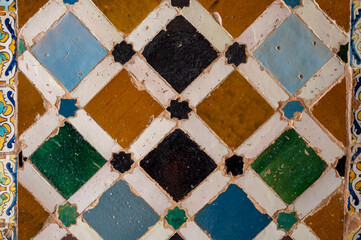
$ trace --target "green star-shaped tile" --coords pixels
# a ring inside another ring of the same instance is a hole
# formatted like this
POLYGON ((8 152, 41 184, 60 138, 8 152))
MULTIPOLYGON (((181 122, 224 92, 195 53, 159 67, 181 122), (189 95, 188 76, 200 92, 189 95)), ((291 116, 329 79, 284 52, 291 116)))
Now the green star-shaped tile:
POLYGON ((295 212, 290 213, 280 212, 277 219, 278 228, 280 229, 284 229, 286 232, 298 221, 295 215, 295 212))
POLYGON ((165 218, 169 225, 170 225, 176 230, 184 223, 186 222, 188 218, 187 217, 185 211, 179 208, 180 207, 176 207, 172 210, 169 210, 165 218))
POLYGON ((61 220, 66 227, 68 227, 72 224, 76 224, 76 219, 79 215, 77 212, 77 208, 76 206, 72 206, 67 202, 63 205, 59 206, 58 211, 58 216, 59 220, 61 220))

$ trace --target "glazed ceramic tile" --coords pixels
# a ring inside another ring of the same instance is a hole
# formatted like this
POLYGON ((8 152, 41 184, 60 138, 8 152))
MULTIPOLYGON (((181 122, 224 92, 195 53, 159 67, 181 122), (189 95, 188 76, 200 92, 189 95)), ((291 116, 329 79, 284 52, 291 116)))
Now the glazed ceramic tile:
MULTIPOLYGON (((359 163, 361 148, 354 146, 349 167, 349 147, 361 139, 359 70, 354 73, 354 100, 350 101, 351 73, 348 61, 361 65, 357 34, 359 0, 353 3, 351 26, 352 39, 348 39, 349 8, 345 1, 303 0, 264 0, 260 1, 160 0, 123 1, 79 0, 19 1, 17 7, 14 1, 0 1, 0 22, 2 29, 0 44, 1 60, 0 87, 3 93, 3 129, 0 133, 5 150, 18 155, 19 169, 19 186, 18 225, 15 225, 15 209, 6 195, 0 199, 9 210, 5 223, 0 217, 0 234, 7 239, 74 240, 128 239, 159 240, 216 240, 240 239, 277 240, 340 239, 346 236, 357 236, 361 221, 357 214, 359 210, 359 163), (350 106, 354 117, 351 134, 347 134, 350 106), (15 147, 12 141, 15 132, 18 140, 15 147), (352 58, 347 57, 348 41, 352 58), (16 54, 21 72, 17 73, 16 54), (344 214, 344 205, 348 205, 349 213, 344 214), (343 200, 350 193, 348 203, 343 200), (345 186, 350 181, 348 193, 345 186)), ((5 171, 0 188, 7 188, 14 195, 15 190, 7 185, 16 183, 14 160, 8 166, 6 156, 0 163, 5 171)))
POLYGON ((197 107, 197 111, 200 116, 227 145, 234 148, 238 147, 242 143, 273 114, 273 110, 269 104, 255 91, 245 78, 236 71, 234 71, 214 92, 197 107))
POLYGON ((317 154, 312 148, 308 147, 306 143, 298 133, 293 129, 287 130, 272 144, 252 163, 252 167, 265 182, 274 189, 274 190, 282 199, 285 203, 290 204, 317 180, 326 168, 326 164, 317 154))
POLYGON ((106 51, 73 13, 69 13, 64 16, 61 19, 53 28, 48 31, 44 37, 32 46, 31 50, 34 55, 55 77, 69 92, 84 78, 107 53, 106 51), (62 65, 64 69, 60 70, 58 64, 62 65), (62 35, 61 39, 57 36, 62 35))
POLYGON ((15 32, 16 30, 15 25, 16 27, 16 20, 13 14, 9 13, 5 13, 0 16, 1 33, 0 46, 1 61, 0 68, 0 83, 4 83, 13 84, 17 68, 16 55, 17 57, 17 37, 15 32))
POLYGON ((116 239, 120 238, 129 239, 136 239, 142 236, 147 231, 148 227, 152 226, 159 220, 159 216, 154 211, 143 199, 133 194, 126 182, 120 180, 109 189, 106 191, 104 195, 100 197, 99 202, 95 208, 85 211, 84 216, 85 220, 105 239, 116 239), (107 221, 107 225, 103 223, 107 221))
POLYGON ((247 197, 246 193, 236 185, 231 184, 224 193, 220 194, 214 202, 208 205, 196 215, 195 220, 198 224, 210 234, 212 238, 219 239, 228 239, 232 237, 239 239, 252 239, 262 230, 268 225, 271 219, 267 214, 262 214, 254 207, 252 202, 247 197), (247 228, 241 228, 241 226, 245 224, 249 227, 247 228))
POLYGON ((0 107, 1 105, 0 112, 0 152, 5 153, 14 151, 15 147, 15 110, 16 112, 15 105, 15 92, 13 88, 7 87, 0 87, 0 107))
POLYGON ((116 139, 120 146, 126 147, 142 132, 152 119, 158 116, 162 110, 161 106, 145 91, 137 88, 138 86, 133 84, 132 78, 126 70, 123 70, 107 85, 85 106, 85 110, 112 138, 116 139), (109 117, 103 114, 104 110, 106 112, 111 112, 113 116, 109 117), (133 104, 129 104, 131 100, 133 104))
POLYGON ((332 53, 307 27, 292 13, 253 53, 253 54, 257 59, 283 86, 291 95, 295 94, 304 84, 307 81, 332 57, 332 53), (283 37, 287 34, 291 38, 289 39, 283 37), (299 56, 296 58, 293 56, 299 56))

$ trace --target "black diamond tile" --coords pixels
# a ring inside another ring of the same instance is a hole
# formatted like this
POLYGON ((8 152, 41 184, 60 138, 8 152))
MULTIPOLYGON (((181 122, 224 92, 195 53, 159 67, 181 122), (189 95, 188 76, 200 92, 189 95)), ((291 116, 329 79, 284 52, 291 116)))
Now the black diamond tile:
POLYGON ((217 53, 206 39, 182 16, 178 16, 167 25, 166 30, 162 30, 144 49, 143 54, 149 64, 180 94, 195 78, 217 58, 217 53))
POLYGON ((135 52, 133 49, 131 44, 127 44, 125 41, 121 41, 123 42, 116 44, 112 52, 113 57, 115 62, 120 62, 118 63, 124 64, 130 60, 135 53, 135 52))
POLYGON ((237 66, 242 63, 246 63, 247 59, 247 56, 245 50, 245 45, 240 44, 236 42, 237 43, 235 43, 229 47, 225 54, 227 61, 228 64, 233 64, 236 66, 237 66))
POLYGON ((171 113, 171 118, 184 119, 188 119, 188 114, 193 110, 189 107, 189 103, 186 101, 184 101, 180 102, 178 98, 177 100, 171 100, 170 105, 171 106, 167 107, 167 111, 171 113))
POLYGON ((187 7, 189 6, 190 2, 190 0, 171 0, 171 2, 172 6, 180 8, 187 7))
POLYGON ((340 159, 339 159, 337 164, 335 168, 341 177, 344 177, 345 173, 346 157, 347 156, 344 156, 340 159))
POLYGON ((226 169, 227 173, 232 173, 233 176, 235 176, 243 174, 243 167, 244 163, 243 161, 243 157, 235 155, 233 155, 233 156, 225 160, 226 169))
POLYGON ((134 161, 131 158, 131 154, 128 154, 124 152, 119 152, 121 153, 113 153, 113 157, 111 161, 109 162, 112 164, 113 168, 122 173, 123 173, 131 169, 131 165, 132 165, 134 161))
POLYGON ((181 130, 177 129, 169 135, 152 151, 140 162, 140 166, 166 191, 172 196, 175 201, 179 201, 188 193, 193 189, 213 171, 216 167, 216 165, 210 157, 204 152, 200 148, 196 143, 192 141, 188 135, 181 130))
POLYGON ((177 233, 173 235, 169 240, 183 240, 183 238, 177 233))

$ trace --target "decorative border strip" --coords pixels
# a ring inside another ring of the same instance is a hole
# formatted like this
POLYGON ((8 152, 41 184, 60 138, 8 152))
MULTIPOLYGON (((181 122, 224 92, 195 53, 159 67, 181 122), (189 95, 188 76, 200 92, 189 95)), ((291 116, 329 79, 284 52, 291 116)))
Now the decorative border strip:
POLYGON ((16 110, 15 106, 16 96, 16 90, 15 81, 17 69, 17 40, 16 29, 17 23, 16 0, 0 0, 0 154, 2 154, 0 158, 0 197, 2 201, 0 203, 0 238, 7 240, 17 240, 17 234, 17 161, 15 155, 15 140, 16 124, 15 120, 16 110))

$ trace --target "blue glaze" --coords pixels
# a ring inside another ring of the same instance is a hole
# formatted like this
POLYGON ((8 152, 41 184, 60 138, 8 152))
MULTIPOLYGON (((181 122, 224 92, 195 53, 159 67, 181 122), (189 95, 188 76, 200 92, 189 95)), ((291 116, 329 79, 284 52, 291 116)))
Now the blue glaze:
POLYGON ((63 17, 56 26, 52 29, 39 41, 32 47, 32 51, 38 60, 61 82, 68 91, 71 91, 93 68, 98 63, 103 59, 107 52, 99 43, 95 38, 77 18, 71 13, 69 13, 63 17))
POLYGON ((258 60, 285 88, 289 93, 294 94, 333 56, 333 54, 294 14, 291 14, 275 31, 272 35, 263 42, 253 53, 258 60))
POLYGON ((284 2, 288 5, 293 8, 301 4, 301 0, 284 0, 284 2))
POLYGON ((60 107, 58 113, 66 118, 70 117, 74 117, 75 116, 75 112, 79 109, 76 105, 76 99, 61 99, 60 102, 60 107))
POLYGON ((212 203, 207 205, 196 215, 195 220, 199 225, 202 228, 211 234, 212 239, 217 240, 251 240, 270 223, 271 219, 267 214, 263 214, 259 212, 248 198, 246 193, 236 185, 231 184, 225 192, 219 195, 219 197, 212 203))
POLYGON ((77 0, 63 0, 64 3, 67 4, 73 5, 74 4, 79 1, 77 0))
POLYGON ((159 216, 154 211, 143 199, 133 194, 126 182, 119 180, 99 198, 99 203, 94 208, 87 211, 83 214, 84 219, 98 232, 103 239, 110 240, 117 240, 122 239, 131 240, 135 240, 142 236, 148 229, 148 227, 153 226, 159 220, 159 216))
POLYGON ((288 102, 282 109, 283 113, 284 111, 284 116, 289 119, 291 119, 293 118, 295 113, 298 112, 302 112, 304 108, 301 104, 300 101, 291 101, 293 102, 288 102))

